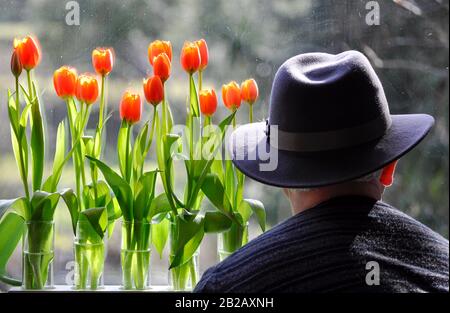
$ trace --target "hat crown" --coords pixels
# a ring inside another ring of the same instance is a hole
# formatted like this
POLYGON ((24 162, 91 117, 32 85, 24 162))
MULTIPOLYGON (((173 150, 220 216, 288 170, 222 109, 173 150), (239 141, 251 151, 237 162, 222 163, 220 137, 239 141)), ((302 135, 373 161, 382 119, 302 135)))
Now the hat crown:
POLYGON ((376 119, 389 118, 389 108, 383 88, 379 79, 368 60, 362 53, 355 51, 348 51, 336 55, 321 53, 314 53, 302 54, 289 59, 277 71, 273 84, 270 104, 269 121, 270 125, 277 125, 280 130, 294 133, 327 132, 357 127, 376 119))

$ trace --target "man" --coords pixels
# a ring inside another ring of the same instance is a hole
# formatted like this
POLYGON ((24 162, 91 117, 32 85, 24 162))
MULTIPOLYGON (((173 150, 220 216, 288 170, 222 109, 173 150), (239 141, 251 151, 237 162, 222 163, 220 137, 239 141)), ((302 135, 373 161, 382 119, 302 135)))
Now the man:
POLYGON ((381 200, 384 189, 392 184, 396 161, 420 142, 433 126, 434 119, 426 114, 391 115, 381 83, 366 57, 359 52, 349 51, 336 55, 317 53, 299 55, 288 60, 279 69, 274 80, 271 97, 269 119, 264 123, 249 124, 238 128, 233 134, 230 149, 234 158, 233 162, 244 174, 260 182, 283 188, 291 203, 294 216, 258 237, 219 264, 206 271, 196 288, 195 292, 448 292, 449 241, 427 227, 381 200), (273 162, 278 165, 272 170, 267 170, 262 165, 273 162))

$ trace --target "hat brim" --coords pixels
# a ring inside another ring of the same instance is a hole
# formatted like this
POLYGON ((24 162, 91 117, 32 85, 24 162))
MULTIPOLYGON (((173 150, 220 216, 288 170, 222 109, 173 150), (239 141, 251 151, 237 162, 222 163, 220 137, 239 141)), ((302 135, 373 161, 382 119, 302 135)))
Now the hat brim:
POLYGON ((259 182, 274 186, 290 188, 310 188, 336 184, 359 178, 382 168, 393 161, 398 159, 408 152, 414 147, 427 135, 434 123, 433 117, 425 114, 410 114, 406 115, 392 115, 392 125, 384 136, 374 141, 350 148, 330 151, 304 153, 279 150, 269 145, 265 132, 266 128, 265 123, 257 123, 247 124, 237 128, 232 134, 228 143, 228 151, 233 155, 233 162, 239 170, 249 177, 259 182), (267 170, 270 166, 274 169, 267 170), (276 167, 272 166, 276 163, 276 167))

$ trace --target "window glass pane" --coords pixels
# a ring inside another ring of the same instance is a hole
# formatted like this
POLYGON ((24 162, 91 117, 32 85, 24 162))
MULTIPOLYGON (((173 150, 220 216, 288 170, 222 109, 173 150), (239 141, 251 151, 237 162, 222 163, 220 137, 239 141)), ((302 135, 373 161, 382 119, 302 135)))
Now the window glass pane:
MULTIPOLYGON (((14 37, 33 33, 40 39, 43 54, 42 63, 35 72, 41 92, 49 141, 47 156, 52 156, 57 125, 66 115, 66 106, 56 97, 52 84, 52 72, 61 65, 69 64, 78 68, 79 72, 91 71, 91 50, 98 46, 112 46, 115 50, 117 63, 109 78, 109 109, 114 112, 107 126, 107 143, 105 157, 109 163, 116 162, 116 136, 120 121, 118 110, 119 98, 124 90, 131 88, 142 91, 142 78, 151 72, 147 54, 148 43, 155 39, 171 40, 174 53, 173 74, 166 87, 176 123, 184 123, 185 103, 188 92, 187 77, 179 64, 179 53, 185 40, 206 39, 210 49, 210 65, 205 72, 204 85, 219 90, 222 84, 231 80, 241 81, 252 76, 258 81, 261 97, 255 105, 255 120, 262 121, 267 117, 271 84, 276 70, 287 58, 300 53, 318 51, 336 53, 351 49, 359 50, 367 55, 381 78, 393 113, 427 113, 436 117, 436 124, 430 136, 399 163, 395 185, 386 192, 385 200, 411 215, 448 238, 449 201, 448 186, 448 118, 449 88, 448 71, 449 51, 448 28, 448 1, 410 0, 398 1, 278 0, 240 1, 198 0, 192 1, 170 0, 132 0, 128 1, 86 0, 75 1, 80 7, 80 25, 68 25, 66 4, 73 1, 39 0, 0 0, 0 152, 0 199, 20 197, 22 188, 12 152, 6 104, 6 89, 14 87, 9 67, 12 42, 14 37)), ((72 258, 72 234, 69 215, 62 203, 57 211, 55 275, 56 284, 64 284, 72 258)), ((248 179, 246 195, 263 201, 268 211, 268 223, 272 226, 290 216, 289 204, 280 190, 258 184, 248 179)), ((106 284, 120 284, 120 226, 110 240, 106 270, 106 284)), ((208 236, 203 244, 200 261, 202 271, 216 262, 216 236, 208 236)), ((167 257, 160 260, 155 253, 152 257, 152 281, 157 284, 166 284, 167 257)), ((73 187, 72 169, 70 163, 62 177, 61 186, 73 187)), ((20 274, 20 255, 16 254, 8 269, 16 276, 20 274)), ((228 114, 219 98, 219 110, 214 118, 217 122, 228 114)), ((237 120, 244 124, 247 120, 247 106, 243 106, 237 120)), ((256 222, 252 221, 250 237, 260 234, 256 222)), ((184 187, 184 178, 179 178, 176 186, 179 191, 184 187)), ((144 116, 149 117, 151 108, 146 105, 144 116)), ((154 153, 151 153, 153 162, 149 167, 156 167, 154 153)), ((95 118, 88 127, 93 130, 95 118)))

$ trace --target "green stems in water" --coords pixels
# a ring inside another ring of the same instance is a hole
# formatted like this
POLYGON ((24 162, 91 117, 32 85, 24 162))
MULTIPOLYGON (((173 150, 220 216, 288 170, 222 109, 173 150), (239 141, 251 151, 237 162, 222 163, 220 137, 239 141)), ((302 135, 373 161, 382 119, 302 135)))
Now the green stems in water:
MULTIPOLYGON (((170 280, 171 286, 174 291, 185 291, 193 289, 196 285, 199 277, 198 262, 198 251, 196 251, 188 261, 174 268, 170 269, 170 280)), ((179 225, 173 213, 171 213, 170 240, 170 253, 169 260, 171 264, 175 256, 177 247, 177 243, 181 240, 180 235, 179 225)))
POLYGON ((148 279, 150 259, 151 251, 150 247, 151 237, 150 230, 151 224, 145 221, 124 221, 122 225, 122 247, 121 254, 122 264, 123 286, 125 290, 137 289, 138 290, 145 290, 148 286, 148 279))
POLYGON ((23 285, 25 289, 36 290, 45 288, 48 278, 49 268, 54 256, 53 246, 54 242, 54 223, 50 221, 31 221, 26 223, 26 233, 24 237, 23 258, 23 285))
POLYGON ((103 241, 96 243, 84 243, 76 242, 74 246, 75 252, 76 271, 75 288, 79 290, 83 290, 87 289, 96 290, 99 286, 102 273, 104 268, 105 248, 103 241))

